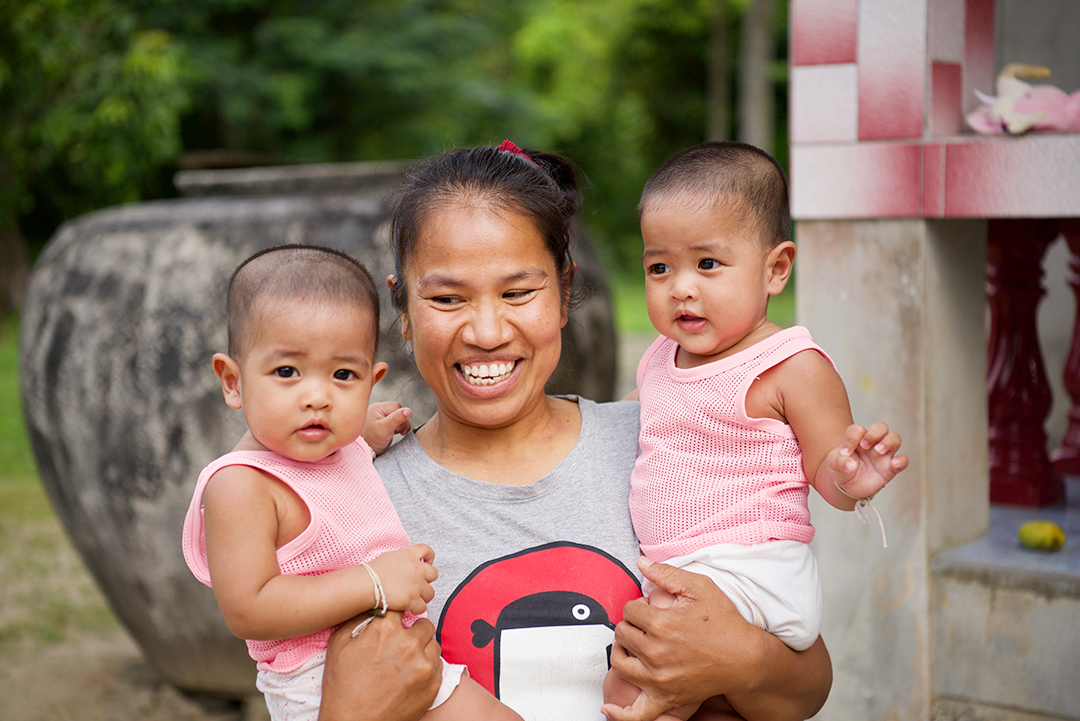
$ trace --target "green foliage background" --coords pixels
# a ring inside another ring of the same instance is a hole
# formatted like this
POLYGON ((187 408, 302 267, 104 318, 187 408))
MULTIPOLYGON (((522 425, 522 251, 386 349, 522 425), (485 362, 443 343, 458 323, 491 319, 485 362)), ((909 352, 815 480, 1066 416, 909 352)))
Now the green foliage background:
MULTIPOLYGON (((644 308, 635 204, 647 174, 672 152, 705 139, 708 35, 715 13, 722 11, 734 39, 746 0, 162 0, 0 0, 0 271, 25 254, 32 257, 65 220, 102 207, 174 195, 171 177, 200 151, 223 151, 260 162, 328 162, 416 158, 451 148, 513 140, 520 145, 562 153, 576 160, 588 181, 584 218, 613 272, 615 312, 621 332, 652 334, 644 308)), ((0 272, 0 609, 0 658, 20 656, 32 639, 57 640, 72 631, 116 629, 116 621, 65 538, 36 477, 18 399, 16 317, 4 316, 6 275, 0 272)), ((779 59, 775 70, 778 128, 786 113, 785 64, 779 59)), ((770 304, 782 326, 790 323, 790 293, 770 304)), ((735 44, 725 48, 733 88, 738 80, 735 44)), ((780 11, 774 28, 784 55, 786 15, 780 11)))
MULTIPOLYGON (((64 219, 100 206, 173 194, 170 177, 191 151, 220 150, 261 154, 270 161, 332 162, 419 157, 453 147, 513 140, 521 145, 563 153, 576 160, 591 183, 585 218, 610 261, 625 270, 637 266, 636 199, 647 174, 675 150, 704 140, 709 23, 722 8, 734 39, 745 0, 186 0, 0 0, 0 180, 0 226, 16 227, 38 248, 64 219)), ((786 113, 783 77, 777 77, 778 117, 786 113)), ((787 17, 778 17, 775 30, 782 46, 787 17)), ((730 47, 729 65, 735 67, 736 48, 730 47)))

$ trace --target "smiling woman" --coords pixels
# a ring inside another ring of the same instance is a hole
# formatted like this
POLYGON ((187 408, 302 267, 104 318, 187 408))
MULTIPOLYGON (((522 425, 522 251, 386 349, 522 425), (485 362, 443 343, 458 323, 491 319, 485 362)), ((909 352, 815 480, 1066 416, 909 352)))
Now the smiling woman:
POLYGON ((566 159, 542 153, 483 147, 440 155, 412 170, 398 196, 391 224, 396 270, 388 282, 419 371, 436 396, 436 414, 379 458, 375 465, 409 535, 435 549, 438 574, 426 619, 405 630, 394 613, 370 623, 358 637, 338 633, 329 646, 321 718, 405 721, 419 718, 437 689, 439 651, 448 662, 467 664, 471 677, 526 719, 601 720, 602 682, 610 663, 607 650, 616 638, 634 656, 611 660, 617 672, 675 706, 723 695, 749 719, 804 719, 817 709, 829 687, 829 664, 823 644, 799 655, 743 621, 726 597, 701 576, 660 565, 639 566, 642 574, 681 598, 677 606, 658 612, 641 599, 636 567, 639 553, 628 512, 629 481, 637 450, 638 406, 633 402, 598 404, 576 396, 549 396, 544 389, 560 360, 560 330, 567 322, 574 268, 568 241, 577 204, 574 171, 566 159), (356 678, 379 679, 379 684, 357 684, 356 678))
POLYGON ((419 371, 441 402, 427 434, 451 421, 465 428, 478 426, 503 427, 522 422, 521 429, 538 429, 549 420, 544 386, 558 364, 561 348, 561 329, 567 319, 562 288, 553 259, 545 249, 539 232, 533 223, 521 215, 486 207, 451 207, 433 214, 425 225, 418 247, 424 249, 405 266, 410 279, 402 320, 403 336, 412 343, 419 371))

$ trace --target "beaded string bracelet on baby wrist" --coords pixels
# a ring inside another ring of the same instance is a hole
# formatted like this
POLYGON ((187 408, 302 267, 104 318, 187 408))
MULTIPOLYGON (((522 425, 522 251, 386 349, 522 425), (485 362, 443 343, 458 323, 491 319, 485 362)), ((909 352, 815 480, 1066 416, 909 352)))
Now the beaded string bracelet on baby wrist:
POLYGON ((355 638, 363 628, 373 621, 377 617, 382 617, 386 615, 388 610, 386 595, 380 579, 378 575, 368 563, 363 563, 359 565, 365 569, 371 579, 375 598, 375 604, 370 612, 370 616, 358 624, 353 630, 351 635, 355 638))
POLYGON ((887 548, 887 542, 883 522, 880 514, 872 504, 873 495, 863 498, 857 498, 847 493, 839 484, 834 481, 834 484, 843 495, 857 502, 856 503, 854 510, 857 517, 865 524, 869 522, 866 514, 863 508, 869 508, 875 515, 878 521, 883 543, 883 548, 887 548))

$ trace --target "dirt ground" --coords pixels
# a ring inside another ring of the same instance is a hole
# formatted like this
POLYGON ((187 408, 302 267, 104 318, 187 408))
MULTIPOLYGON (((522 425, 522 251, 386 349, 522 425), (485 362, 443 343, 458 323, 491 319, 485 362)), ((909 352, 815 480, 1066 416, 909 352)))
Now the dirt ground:
POLYGON ((246 714, 242 705, 218 700, 189 698, 158 678, 143 660, 137 647, 123 630, 118 628, 107 634, 89 634, 30 650, 21 657, 4 659, 0 671, 0 696, 6 699, 4 717, 29 721, 129 721, 135 719, 146 721, 241 721, 246 718, 259 718, 261 709, 248 708, 246 714))
POLYGON ((0 718, 27 721, 250 721, 269 718, 261 698, 244 704, 213 699, 188 697, 160 679, 143 658, 136 644, 119 624, 51 512, 35 478, 32 482, 0 478, 0 698, 5 699, 0 718))

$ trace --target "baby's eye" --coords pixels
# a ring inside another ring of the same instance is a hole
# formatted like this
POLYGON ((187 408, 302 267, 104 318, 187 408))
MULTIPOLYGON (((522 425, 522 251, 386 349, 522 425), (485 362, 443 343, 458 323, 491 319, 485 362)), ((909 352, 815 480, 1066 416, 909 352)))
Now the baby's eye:
POLYGON ((720 262, 714 259, 706 258, 699 261, 698 267, 703 270, 710 270, 719 268, 722 264, 720 262))
POLYGON ((656 263, 647 267, 647 273, 657 275, 668 272, 669 269, 667 265, 662 263, 656 263))
POLYGON ((274 373, 281 378, 290 378, 298 376, 298 371, 293 367, 286 366, 275 369, 274 373))
POLYGON ((345 381, 352 380, 358 378, 357 374, 350 370, 346 369, 340 369, 335 372, 333 376, 335 380, 341 381, 345 381))

